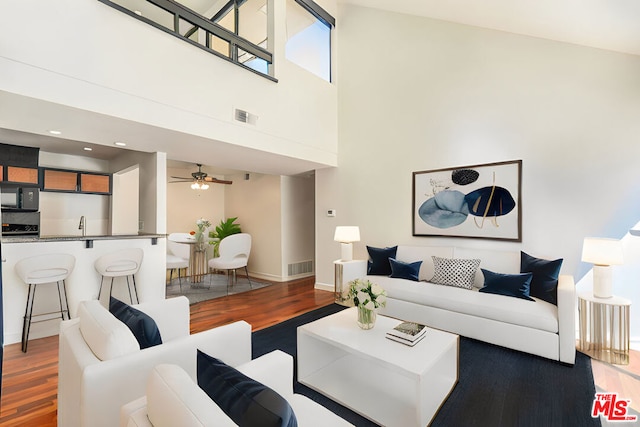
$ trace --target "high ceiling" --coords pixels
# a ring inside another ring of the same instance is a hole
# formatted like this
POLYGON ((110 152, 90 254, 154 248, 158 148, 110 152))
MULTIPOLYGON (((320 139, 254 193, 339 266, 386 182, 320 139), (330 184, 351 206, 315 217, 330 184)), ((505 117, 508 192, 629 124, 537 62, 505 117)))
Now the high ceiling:
MULTIPOLYGON (((204 142, 211 157, 223 161, 225 168, 243 171, 282 174, 295 174, 318 167, 313 163, 267 153, 173 132, 162 129, 6 93, 0 93, 0 100, 13 108, 5 110, 0 118, 0 142, 22 145, 39 145, 48 151, 86 155, 101 158, 114 157, 113 142, 122 138, 123 132, 138 144, 127 147, 139 151, 166 151, 169 159, 181 160, 195 163, 197 159, 184 158, 184 152, 197 152, 204 142), (65 120, 74 130, 74 134, 53 138, 44 131, 58 126, 65 120), (175 153, 169 141, 182 140, 181 149, 175 153), (93 152, 81 151, 93 142, 93 152), (41 133, 34 136, 24 132, 41 133), (22 130, 18 132, 1 128, 22 130)), ((640 55, 640 0, 337 0, 339 2, 409 14, 548 39, 566 42, 636 55, 640 55)), ((213 0, 185 0, 203 2, 205 8, 219 2, 213 0)))
POLYGON ((338 0, 339 2, 409 14, 509 32, 632 54, 640 56, 640 1, 636 0, 338 0))

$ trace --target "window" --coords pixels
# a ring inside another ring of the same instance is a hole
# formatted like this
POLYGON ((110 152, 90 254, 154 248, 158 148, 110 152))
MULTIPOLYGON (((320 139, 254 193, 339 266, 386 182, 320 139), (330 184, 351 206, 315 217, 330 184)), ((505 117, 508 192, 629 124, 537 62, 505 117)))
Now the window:
POLYGON ((335 23, 334 18, 310 0, 287 0, 287 17, 286 22, 287 40, 285 48, 285 56, 288 60, 313 73, 327 81, 331 82, 331 30, 335 23))
POLYGON ((235 0, 212 2, 195 2, 191 0, 170 1, 166 0, 98 0, 132 16, 210 52, 266 76, 271 76, 273 56, 267 49, 269 18, 266 0, 235 0))

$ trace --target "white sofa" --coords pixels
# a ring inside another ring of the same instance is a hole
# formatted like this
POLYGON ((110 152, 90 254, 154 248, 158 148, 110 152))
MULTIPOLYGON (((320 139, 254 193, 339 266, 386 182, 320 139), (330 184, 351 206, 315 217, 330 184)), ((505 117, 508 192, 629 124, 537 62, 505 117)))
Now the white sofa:
POLYGON ((196 348, 214 356, 233 367, 251 361, 251 326, 245 322, 238 322, 191 335, 189 330, 190 314, 187 297, 177 297, 133 306, 154 318, 160 332, 163 344, 141 350, 132 334, 125 325, 113 316, 97 301, 85 301, 80 303, 77 318, 61 322, 59 340, 58 411, 58 425, 62 427, 112 427, 118 425, 120 409, 124 404, 145 395, 147 380, 152 369, 158 364, 167 363, 175 364, 190 372, 196 369, 196 348))
POLYGON ((377 275, 367 276, 366 263, 360 263, 361 270, 355 277, 365 278, 383 287, 388 293, 386 307, 379 310, 381 314, 409 321, 413 321, 460 335, 570 364, 575 363, 575 286, 572 276, 560 275, 557 290, 557 306, 534 297, 535 302, 508 296, 477 292, 484 282, 483 269, 499 273, 515 274, 520 272, 520 252, 495 251, 452 247, 406 246, 398 245, 396 259, 407 263, 422 261, 418 282, 410 280, 377 275), (434 274, 433 256, 447 258, 480 259, 480 266, 477 270, 473 290, 428 283, 434 274))
MULTIPOLYGON (((122 406, 120 427, 160 427, 171 426, 190 427, 213 426, 236 426, 233 422, 199 387, 194 380, 195 372, 188 373, 176 365, 160 365, 155 367, 150 377, 146 396, 122 406)), ((293 357, 281 351, 277 350, 236 367, 242 373, 268 386, 287 400, 296 416, 298 427, 352 426, 348 422, 306 397, 293 392, 293 357)))

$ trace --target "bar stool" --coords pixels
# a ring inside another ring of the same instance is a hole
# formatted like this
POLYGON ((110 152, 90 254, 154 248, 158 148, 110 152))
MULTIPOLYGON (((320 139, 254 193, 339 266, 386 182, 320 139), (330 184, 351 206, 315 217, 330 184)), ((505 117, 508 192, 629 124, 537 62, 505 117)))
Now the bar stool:
MULTIPOLYGON (((37 317, 60 313, 62 320, 65 320, 65 312, 68 320, 70 317, 65 283, 65 279, 70 275, 74 268, 75 264, 75 257, 70 254, 49 254, 35 256, 23 259, 17 262, 14 267, 17 274, 24 283, 28 285, 28 293, 23 323, 22 340, 22 352, 26 353, 32 317, 37 317), (59 297, 60 310, 52 312, 37 314, 33 315, 33 307, 37 285, 47 284, 45 283, 56 283, 59 297), (62 293, 64 293, 64 307, 62 300, 62 293), (62 282, 62 292, 60 285, 62 282)), ((57 316, 46 319, 35 321, 33 323, 41 322, 55 319, 57 316)))
POLYGON ((102 275, 98 299, 100 300, 103 282, 105 277, 111 277, 110 291, 109 294, 111 298, 114 278, 119 277, 125 277, 127 282, 131 302, 133 305, 133 300, 131 290, 131 284, 129 281, 129 276, 132 277, 133 286, 136 297, 136 301, 139 303, 138 295, 135 280, 135 274, 139 271, 144 253, 142 249, 138 248, 128 248, 112 253, 103 255, 95 261, 94 266, 97 271, 102 275))

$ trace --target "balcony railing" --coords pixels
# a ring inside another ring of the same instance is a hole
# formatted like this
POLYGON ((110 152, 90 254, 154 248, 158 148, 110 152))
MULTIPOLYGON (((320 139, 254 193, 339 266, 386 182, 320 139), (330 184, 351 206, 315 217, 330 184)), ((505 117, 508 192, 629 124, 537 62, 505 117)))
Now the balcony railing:
POLYGON ((117 0, 97 0, 134 18, 142 21, 206 51, 274 81, 278 81, 271 75, 272 71, 273 57, 272 53, 217 24, 181 4, 171 0, 149 0, 137 2, 149 7, 148 3, 156 7, 151 12, 143 14, 136 10, 130 9, 124 5, 131 3, 117 0))

